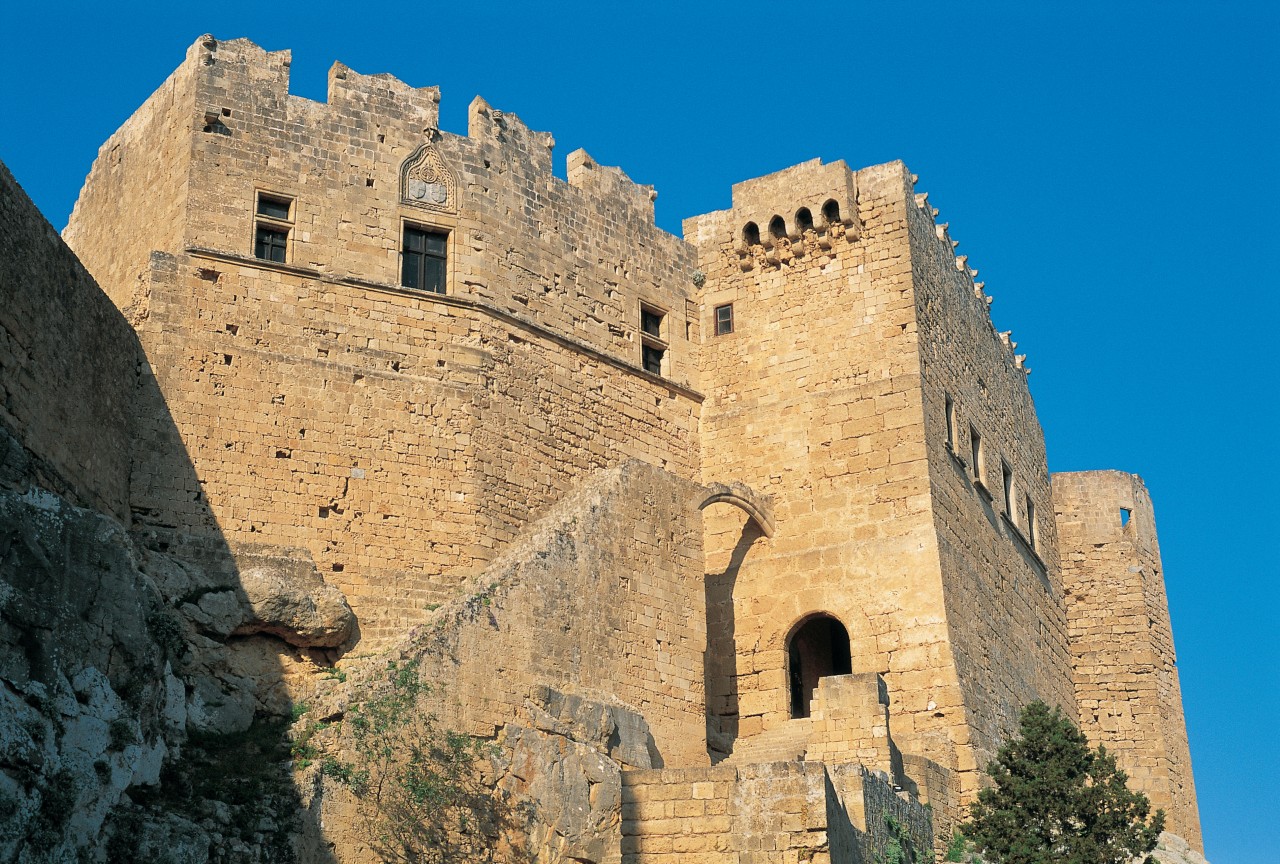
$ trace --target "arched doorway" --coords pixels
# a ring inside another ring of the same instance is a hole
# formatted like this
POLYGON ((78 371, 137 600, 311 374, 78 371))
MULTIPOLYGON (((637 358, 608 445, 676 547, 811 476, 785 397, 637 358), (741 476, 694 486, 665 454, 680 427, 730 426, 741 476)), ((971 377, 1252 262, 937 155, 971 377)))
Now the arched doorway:
POLYGON ((810 705, 814 691, 820 678, 851 673, 851 658, 848 631, 836 618, 822 612, 803 620, 788 640, 788 673, 792 719, 810 717, 810 705))

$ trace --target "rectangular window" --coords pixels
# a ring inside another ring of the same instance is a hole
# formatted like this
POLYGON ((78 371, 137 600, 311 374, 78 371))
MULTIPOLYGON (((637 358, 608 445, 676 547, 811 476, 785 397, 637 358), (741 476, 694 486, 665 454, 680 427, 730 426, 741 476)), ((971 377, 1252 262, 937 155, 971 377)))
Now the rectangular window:
POLYGON ((287 262, 288 243, 293 221, 293 199, 258 192, 255 208, 254 255, 259 259, 281 263, 287 262))
POLYGON ((1005 512, 1009 519, 1016 524, 1014 493, 1014 482, 1012 470, 1008 464, 1002 458, 1001 463, 1003 492, 1005 505, 1005 512))
POLYGON ((1038 549, 1038 540, 1034 504, 1030 496, 1025 496, 1026 520, 1026 533, 1028 541, 1033 550, 1038 549))
POLYGON ((971 424, 970 429, 970 438, 973 476, 981 484, 984 480, 983 457, 983 448, 981 435, 977 431, 971 424))
POLYGON ((401 283, 404 287, 441 294, 446 293, 447 232, 405 224, 402 247, 402 274, 401 283))
POLYGON ((715 307, 715 333, 717 336, 730 334, 734 332, 733 309, 732 303, 715 307))
POLYGON ((663 367, 667 345, 664 335, 666 311, 641 303, 640 312, 640 323, 642 358, 642 367, 648 372, 658 375, 663 374, 663 367))

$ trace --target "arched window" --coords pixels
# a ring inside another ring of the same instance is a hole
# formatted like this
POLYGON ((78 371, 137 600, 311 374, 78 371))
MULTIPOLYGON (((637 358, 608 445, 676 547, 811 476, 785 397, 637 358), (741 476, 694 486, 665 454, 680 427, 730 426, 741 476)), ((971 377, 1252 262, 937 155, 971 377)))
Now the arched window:
POLYGON ((806 207, 797 211, 795 218, 796 232, 802 235, 805 231, 813 229, 813 219, 810 210, 806 207))
POLYGON ((851 673, 851 659, 849 639, 846 628, 834 617, 821 613, 803 621, 795 630, 788 641, 788 677, 790 688, 790 712, 792 718, 806 718, 810 716, 810 705, 820 678, 851 673))
POLYGON ((839 204, 833 199, 829 199, 823 206, 822 210, 825 220, 829 226, 841 221, 839 204))
POLYGON ((777 238, 782 238, 786 236, 786 231, 785 222, 781 216, 775 215, 771 220, 769 224, 769 232, 772 237, 777 238))
POLYGON ((743 229, 742 236, 744 245, 749 246, 760 245, 760 232, 756 223, 752 222, 748 222, 743 229))

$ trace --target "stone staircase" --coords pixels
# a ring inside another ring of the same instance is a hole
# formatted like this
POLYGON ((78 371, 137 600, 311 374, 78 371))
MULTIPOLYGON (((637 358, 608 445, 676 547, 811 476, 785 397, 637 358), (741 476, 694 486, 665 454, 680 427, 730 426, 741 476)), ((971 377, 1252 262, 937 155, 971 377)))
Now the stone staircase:
POLYGON ((788 721, 782 726, 763 732, 748 739, 740 739, 735 743, 733 753, 720 764, 740 766, 744 765, 803 760, 809 744, 812 727, 810 719, 797 719, 788 721))

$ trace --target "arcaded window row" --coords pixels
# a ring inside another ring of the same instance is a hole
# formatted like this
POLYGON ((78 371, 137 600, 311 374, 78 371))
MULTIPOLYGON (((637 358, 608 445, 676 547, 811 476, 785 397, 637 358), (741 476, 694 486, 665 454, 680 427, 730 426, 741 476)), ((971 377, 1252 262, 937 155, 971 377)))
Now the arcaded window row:
MULTIPOLYGON (((795 214, 793 222, 794 233, 789 235, 784 218, 780 215, 773 216, 768 225, 769 235, 776 240, 790 236, 801 237, 805 231, 815 229, 812 212, 806 207, 802 207, 795 214)), ((761 236, 759 227, 754 221, 750 221, 742 228, 742 239, 745 246, 761 245, 761 236)), ((821 208, 827 227, 841 221, 839 203, 830 198, 821 208)))

